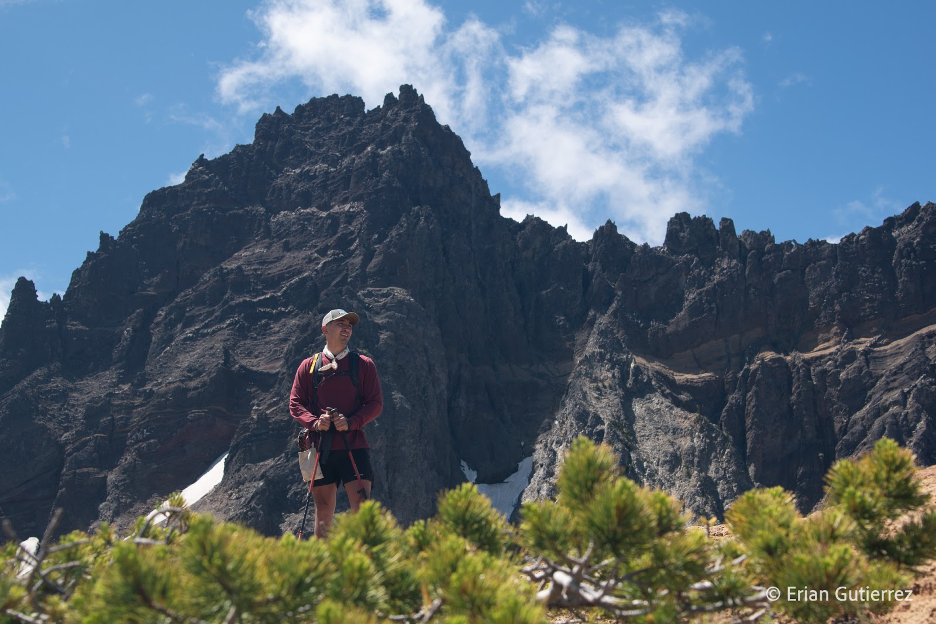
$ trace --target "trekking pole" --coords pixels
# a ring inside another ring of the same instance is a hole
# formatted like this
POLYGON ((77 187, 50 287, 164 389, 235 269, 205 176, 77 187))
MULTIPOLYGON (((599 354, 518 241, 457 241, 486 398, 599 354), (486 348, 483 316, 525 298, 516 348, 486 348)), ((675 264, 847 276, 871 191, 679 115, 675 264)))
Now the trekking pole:
POLYGON ((318 468, 321 451, 322 443, 324 436, 320 436, 319 444, 316 450, 316 456, 306 500, 304 513, 298 536, 298 540, 302 541, 304 530, 304 526, 306 519, 314 482, 318 468))
MULTIPOLYGON (((363 496, 364 500, 368 500, 368 496, 363 484, 363 481, 358 470, 351 451, 346 435, 344 431, 339 431, 344 442, 347 451, 360 489, 357 491, 363 496)), ((331 416, 335 416, 338 412, 333 408, 326 408, 326 412, 331 416)))
POLYGON ((310 500, 312 491, 312 484, 314 480, 312 480, 309 487, 305 504, 305 509, 302 521, 298 535, 298 539, 301 541, 303 538, 304 526, 306 519, 310 500))

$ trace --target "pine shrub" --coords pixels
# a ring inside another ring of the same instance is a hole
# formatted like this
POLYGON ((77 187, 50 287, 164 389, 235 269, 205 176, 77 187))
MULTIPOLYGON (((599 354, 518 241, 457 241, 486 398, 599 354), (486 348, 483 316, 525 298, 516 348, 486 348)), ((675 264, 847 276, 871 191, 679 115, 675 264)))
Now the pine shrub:
POLYGON ((92 535, 76 531, 51 544, 52 522, 36 558, 21 551, 10 526, 0 581, 0 623, 261 623, 302 622, 358 624, 436 622, 451 624, 545 624, 547 608, 563 608, 586 617, 593 612, 636 623, 686 621, 707 613, 724 612, 753 621, 768 620, 777 610, 801 622, 819 622, 889 609, 895 599, 876 600, 858 592, 837 594, 838 589, 900 590, 908 587, 915 569, 936 557, 936 513, 923 511, 927 500, 916 477, 911 453, 884 439, 863 459, 837 462, 828 474, 825 507, 806 518, 798 512, 792 495, 778 488, 749 491, 739 498, 725 515, 734 537, 716 542, 668 494, 642 487, 620 475, 618 459, 610 449, 581 437, 573 442, 557 480, 557 500, 524 504, 519 525, 511 527, 471 483, 441 494, 435 516, 402 529, 382 505, 369 500, 356 514, 339 514, 327 540, 265 537, 243 527, 189 512, 176 494, 155 517, 141 518, 127 536, 119 537, 105 524, 92 535), (772 587, 782 591, 778 600, 767 591, 772 587))

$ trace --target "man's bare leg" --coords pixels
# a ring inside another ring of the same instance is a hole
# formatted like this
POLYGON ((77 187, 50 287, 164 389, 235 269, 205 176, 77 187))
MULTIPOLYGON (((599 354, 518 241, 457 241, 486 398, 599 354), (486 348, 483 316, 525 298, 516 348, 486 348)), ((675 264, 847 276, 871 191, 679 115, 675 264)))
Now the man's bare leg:
POLYGON ((314 533, 316 537, 324 539, 327 535, 333 520, 336 505, 337 493, 337 484, 329 484, 312 488, 312 492, 315 508, 315 526, 314 533))
MULTIPOLYGON (((361 504, 367 499, 359 493, 360 488, 357 480, 355 480, 344 484, 348 497, 352 512, 357 512, 361 504)), ((369 500, 370 497, 372 482, 368 480, 362 480, 363 486, 369 500)))

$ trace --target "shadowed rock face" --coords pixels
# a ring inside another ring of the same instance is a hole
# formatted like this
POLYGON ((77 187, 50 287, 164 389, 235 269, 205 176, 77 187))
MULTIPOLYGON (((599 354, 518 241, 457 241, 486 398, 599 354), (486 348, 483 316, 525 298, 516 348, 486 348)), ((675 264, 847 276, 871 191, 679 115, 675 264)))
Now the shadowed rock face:
POLYGON ((122 527, 195 479, 220 455, 229 451, 224 480, 195 507, 273 534, 297 528, 304 500, 287 401, 298 363, 324 344, 317 324, 327 310, 339 306, 362 315, 351 344, 376 360, 384 391, 384 413, 368 427, 376 473, 375 495, 404 523, 433 514, 437 493, 462 481, 461 459, 477 471, 481 483, 505 479, 532 452, 535 471, 525 501, 551 495, 562 451, 581 433, 616 447, 628 476, 675 493, 694 511, 717 515, 741 492, 755 486, 783 485, 808 509, 822 496, 822 475, 834 460, 860 453, 885 434, 910 447, 924 464, 936 463, 936 206, 914 204, 902 214, 839 242, 776 243, 769 232, 736 234, 733 223, 680 214, 671 219, 663 247, 637 246, 607 223, 584 244, 533 216, 520 223, 499 216, 499 205, 457 135, 438 123, 420 95, 407 85, 369 112, 359 98, 333 96, 260 118, 254 142, 211 161, 199 156, 182 184, 152 192, 116 239, 102 232, 100 245, 75 272, 65 296, 41 303, 28 279, 17 282, 0 336, 0 509, 22 535, 41 532, 55 506, 67 509, 60 532, 106 520, 122 527))

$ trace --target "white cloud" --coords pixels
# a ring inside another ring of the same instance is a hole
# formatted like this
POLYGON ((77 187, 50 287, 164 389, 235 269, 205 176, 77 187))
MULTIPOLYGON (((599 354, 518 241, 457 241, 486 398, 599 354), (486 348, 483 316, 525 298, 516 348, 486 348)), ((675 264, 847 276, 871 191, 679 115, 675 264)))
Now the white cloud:
POLYGON ((260 60, 239 62, 222 73, 218 87, 222 100, 237 102, 243 109, 261 106, 262 93, 267 85, 296 76, 323 93, 353 91, 373 106, 379 103, 388 91, 387 84, 397 86, 408 77, 439 80, 442 63, 435 57, 445 21, 442 11, 420 0, 272 0, 251 15, 265 36, 260 60))
POLYGON ((734 49, 712 54, 698 63, 686 60, 682 52, 678 32, 685 22, 675 13, 667 13, 656 26, 623 25, 613 37, 600 38, 567 26, 556 28, 543 44, 508 60, 508 109, 495 150, 481 151, 478 157, 503 167, 519 169, 517 177, 528 180, 528 190, 562 213, 574 209, 590 231, 611 217, 623 232, 638 241, 662 242, 668 218, 680 210, 699 211, 704 208, 693 159, 719 132, 739 132, 742 120, 753 108, 752 89, 737 69, 741 62, 740 53, 734 49))
POLYGON ((145 93, 133 99, 136 106, 141 107, 145 106, 150 103, 153 99, 153 95, 149 93, 145 93))
POLYGON ((762 42, 767 45, 771 44, 773 40, 773 35, 769 32, 765 32, 762 36, 762 42))
POLYGON ((69 148, 70 148, 71 143, 70 136, 66 134, 60 137, 61 142, 64 148, 68 149, 69 148))
MULTIPOLYGON (((401 84, 412 84, 423 94, 441 122, 449 124, 464 139, 478 166, 509 172, 521 182, 523 197, 505 197, 503 212, 530 210, 558 226, 567 222, 574 236, 585 238, 609 217, 616 221, 623 232, 636 239, 662 243, 666 221, 676 211, 705 209, 703 176, 694 159, 718 134, 740 131, 742 121, 753 109, 752 88, 743 76, 743 58, 737 49, 714 51, 699 59, 687 59, 682 49, 681 34, 694 23, 684 12, 666 10, 653 24, 625 23, 609 36, 599 36, 568 25, 557 26, 536 45, 522 49, 509 48, 502 33, 473 17, 457 27, 447 23, 443 10, 423 0, 271 0, 251 15, 264 35, 255 58, 238 61, 220 72, 218 96, 243 112, 273 108, 274 86, 298 80, 313 94, 350 93, 360 95, 371 108, 401 84)), ((542 6, 531 2, 528 11, 542 6)))
POLYGON ((578 214, 566 207, 562 206, 558 207, 546 204, 536 204, 520 200, 504 200, 501 204, 501 214, 517 221, 523 221, 527 215, 534 215, 558 227, 566 227, 570 235, 577 240, 585 240, 590 239, 593 233, 593 229, 582 222, 578 214))
POLYGON ((184 171, 176 173, 171 173, 167 180, 167 186, 174 186, 183 183, 187 174, 187 171, 184 171))

